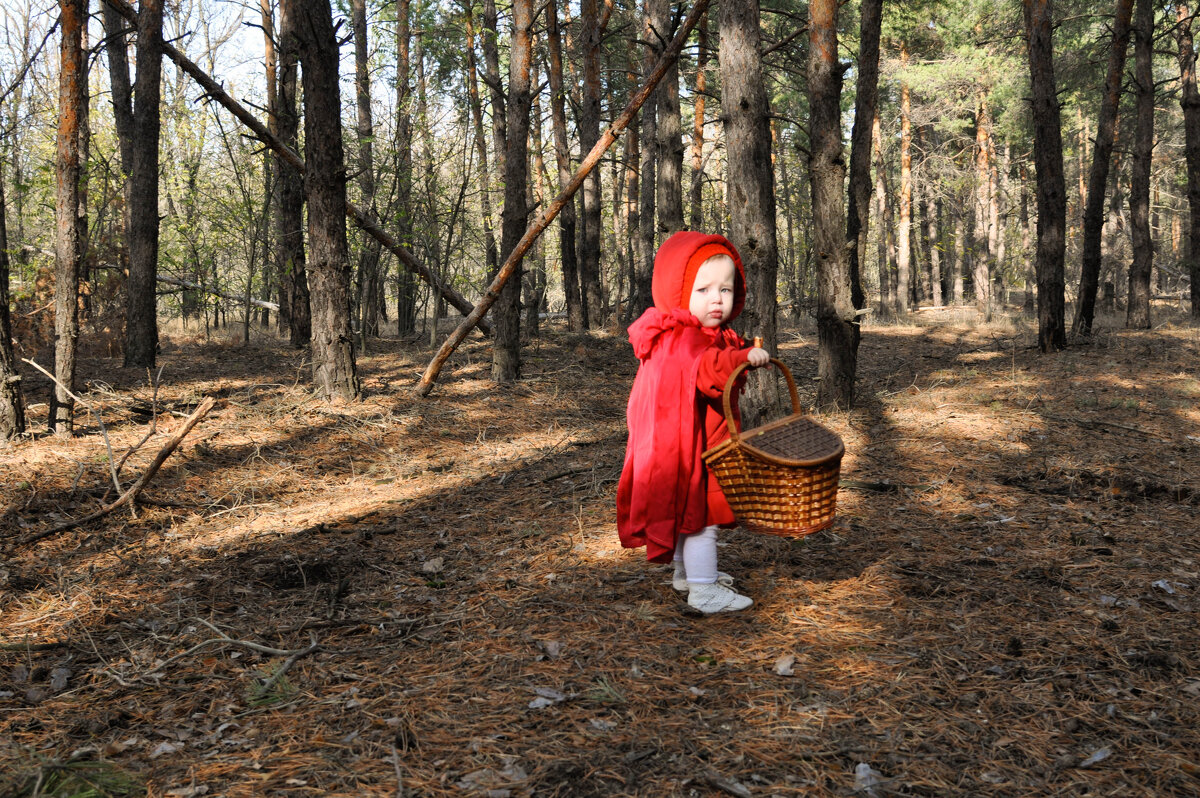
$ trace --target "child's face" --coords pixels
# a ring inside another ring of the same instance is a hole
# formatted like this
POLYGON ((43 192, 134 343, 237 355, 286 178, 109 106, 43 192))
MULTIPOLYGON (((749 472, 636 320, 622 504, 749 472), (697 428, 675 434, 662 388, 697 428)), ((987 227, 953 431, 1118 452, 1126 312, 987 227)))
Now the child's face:
POLYGON ((728 255, 717 255, 703 262, 696 273, 688 310, 699 319, 703 327, 714 328, 728 320, 733 309, 735 289, 735 266, 733 261, 728 255))

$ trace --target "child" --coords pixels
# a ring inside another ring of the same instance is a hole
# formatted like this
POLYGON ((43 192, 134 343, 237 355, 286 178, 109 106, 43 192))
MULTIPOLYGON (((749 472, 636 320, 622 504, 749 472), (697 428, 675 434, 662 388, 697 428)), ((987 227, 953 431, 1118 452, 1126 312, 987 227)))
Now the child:
POLYGON ((674 588, 687 591, 689 605, 706 614, 746 609, 753 601, 731 589, 732 578, 717 570, 717 528, 734 526, 734 516, 716 481, 703 465, 701 453, 729 436, 722 408, 722 392, 729 376, 741 362, 761 367, 770 360, 764 348, 751 348, 727 325, 741 312, 746 295, 742 261, 731 243, 722 236, 683 230, 667 239, 656 254, 652 283, 653 305, 629 329, 630 340, 640 362, 627 407, 629 438, 617 495, 618 531, 624 548, 646 547, 650 562, 675 561, 674 588))

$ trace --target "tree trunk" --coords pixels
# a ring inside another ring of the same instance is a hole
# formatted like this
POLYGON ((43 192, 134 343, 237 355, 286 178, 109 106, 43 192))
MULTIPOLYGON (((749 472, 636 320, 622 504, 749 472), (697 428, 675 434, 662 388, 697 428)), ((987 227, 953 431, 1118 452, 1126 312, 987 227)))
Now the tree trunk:
MULTIPOLYGON (((911 93, 906 79, 902 78, 900 85, 900 179, 898 201, 896 311, 902 315, 908 312, 910 298, 912 274, 912 207, 913 203, 912 174, 911 93)), ((900 62, 902 71, 907 67, 909 56, 906 44, 901 43, 900 62)))
MULTIPOLYGON (((621 319, 622 324, 627 325, 634 319, 634 314, 644 312, 644 308, 639 308, 639 285, 638 281, 640 257, 640 213, 641 191, 640 177, 641 145, 639 118, 634 117, 626 134, 626 151, 625 192, 626 214, 625 234, 628 263, 628 280, 627 295, 624 313, 621 319)), ((628 76, 631 86, 637 83, 637 74, 631 62, 628 76)))
POLYGON ((1023 270, 1024 292, 1022 311, 1025 316, 1033 316, 1035 312, 1035 293, 1036 276, 1033 253, 1031 248, 1032 236, 1029 212, 1029 194, 1028 190, 1029 180, 1026 164, 1022 162, 1019 175, 1021 187, 1021 194, 1019 216, 1019 223, 1021 230, 1022 254, 1022 260, 1025 265, 1023 270))
POLYGON ((1188 253, 1187 262, 1190 284, 1190 298, 1191 316, 1193 320, 1200 320, 1200 92, 1197 88, 1195 65, 1196 61, 1191 28, 1191 17, 1186 3, 1178 6, 1178 39, 1182 92, 1180 100, 1185 122, 1185 148, 1187 168, 1187 192, 1189 211, 1188 253))
MULTIPOLYGON (((585 305, 588 325, 594 329, 603 323, 604 306, 600 274, 601 225, 601 170, 595 169, 588 174, 582 189, 582 238, 579 254, 579 265, 583 301, 585 305)), ((578 121, 578 134, 581 152, 589 152, 599 138, 601 80, 599 54, 602 33, 597 0, 581 0, 581 41, 583 68, 583 88, 578 121)))
MULTIPOLYGON (((133 156, 132 148, 134 136, 133 129, 132 91, 130 79, 125 21, 118 10, 107 2, 102 2, 103 20, 115 129, 118 142, 121 172, 124 179, 122 186, 121 229, 122 241, 118 251, 118 258, 123 272, 127 273, 129 265, 128 234, 130 223, 130 210, 129 179, 133 156)), ((15 154, 19 146, 15 140, 12 145, 15 154)), ((14 173, 20 171, 14 159, 14 173)))
MULTIPOLYGON (((1078 302, 1071 331, 1078 336, 1090 334, 1094 320, 1096 300, 1102 261, 1102 246, 1105 217, 1105 195, 1112 157, 1130 29, 1133 0, 1117 0, 1104 90, 1102 94, 1082 225, 1082 245, 1081 272, 1078 302)), ((1191 51, 1190 37, 1187 49, 1191 51)))
POLYGON ((856 311, 854 307, 845 241, 843 192, 845 171, 840 118, 841 68, 838 62, 837 29, 838 0, 809 0, 809 35, 808 88, 810 108, 810 169, 813 198, 813 234, 818 274, 817 322, 818 326, 818 378, 817 405, 822 408, 850 409, 853 404, 859 330, 856 311))
POLYGON ((498 15, 494 0, 484 0, 484 11, 482 21, 481 44, 484 55, 485 81, 488 86, 491 103, 492 119, 493 150, 496 156, 496 169, 501 175, 505 174, 506 144, 507 140, 505 99, 500 76, 500 66, 498 46, 498 15))
POLYGON ((135 130, 130 185, 130 268, 126 287, 127 303, 125 367, 152 367, 155 363, 158 338, 156 311, 156 297, 159 225, 159 146, 163 0, 147 0, 139 5, 134 111, 135 130))
POLYGON ((1059 350, 1065 345, 1064 276, 1066 200, 1060 113, 1053 69, 1052 42, 1053 19, 1051 0, 1023 0, 1031 79, 1037 194, 1037 245, 1036 266, 1038 297, 1039 348, 1044 352, 1059 350))
POLYGON ((490 193, 491 174, 488 163, 488 155, 482 118, 482 103, 478 86, 477 69, 474 50, 475 42, 473 14, 468 3, 465 16, 467 37, 466 58, 468 95, 474 132, 476 155, 478 159, 481 207, 485 237, 485 250, 486 272, 489 276, 494 275, 499 266, 490 193))
POLYGON ((56 227, 54 300, 55 316, 55 376, 58 381, 51 395, 49 429, 56 434, 70 434, 73 427, 74 400, 69 393, 75 389, 76 357, 79 331, 78 316, 78 292, 81 264, 84 257, 83 244, 77 219, 81 173, 79 128, 81 107, 87 102, 86 63, 82 46, 82 34, 86 19, 86 6, 83 0, 60 0, 60 30, 59 111, 56 162, 56 227))
POLYGON ((878 216, 882 222, 878 239, 878 252, 877 263, 880 291, 880 315, 884 317, 891 315, 896 303, 895 279, 897 254, 894 213, 887 177, 887 168, 883 146, 880 120, 877 111, 872 120, 872 136, 874 144, 876 168, 875 190, 878 216))
POLYGON ((854 119, 851 137, 847 223, 848 266, 854 307, 860 309, 866 304, 861 283, 861 261, 867 250, 870 202, 872 190, 870 169, 871 165, 873 130, 876 113, 878 93, 879 50, 882 9, 882 0, 864 0, 861 7, 860 32, 854 119))
POLYGON ((1130 212, 1133 258, 1129 273, 1129 286, 1126 327, 1147 329, 1151 326, 1150 307, 1151 294, 1150 283, 1153 264, 1153 246, 1150 227, 1150 182, 1153 150, 1154 114, 1153 44, 1154 0, 1138 0, 1136 7, 1136 24, 1134 28, 1136 115, 1130 178, 1130 212))
MULTIPOLYGON (((638 317, 653 304, 652 291, 653 264, 656 250, 655 222, 656 208, 657 165, 659 161, 659 141, 657 133, 657 92, 650 95, 641 110, 640 151, 639 171, 641 190, 639 196, 639 226, 635 240, 635 285, 632 294, 632 317, 638 317)), ((644 43, 643 60, 643 81, 650 75, 665 45, 657 37, 647 8, 642 39, 644 43)))
POLYGON ((977 96, 975 166, 975 204, 974 246, 972 250, 972 282, 976 306, 985 319, 991 319, 992 301, 990 278, 992 254, 990 228, 991 174, 990 159, 991 122, 987 90, 983 87, 977 87, 977 96))
MULTIPOLYGON (((562 43, 558 20, 557 0, 547 5, 547 40, 549 59, 548 73, 551 96, 551 111, 560 191, 570 181, 572 174, 570 148, 566 122, 562 43)), ((576 223, 575 204, 571 202, 564 206, 559 216, 559 237, 562 278, 569 329, 573 332, 583 332, 586 328, 586 311, 582 304, 576 246, 576 223)))
POLYGON ((341 127, 337 44, 328 0, 298 0, 297 34, 299 38, 304 102, 305 168, 305 191, 308 207, 309 264, 312 319, 312 369, 318 391, 325 398, 358 399, 362 392, 357 374, 350 321, 350 280, 345 221, 346 211, 346 175, 341 127))
MULTIPOLYGON (((528 143, 531 106, 531 39, 533 19, 532 0, 514 0, 506 124, 507 150, 505 155, 504 198, 501 252, 505 259, 516 247, 526 230, 527 220, 526 191, 528 143)), ((493 310, 495 327, 491 376, 494 381, 503 383, 515 381, 520 375, 520 317, 521 267, 519 263, 513 275, 503 288, 493 310)))
MULTIPOLYGON (((546 200, 546 171, 542 137, 540 93, 532 93, 532 87, 539 86, 538 62, 531 55, 531 117, 529 138, 531 149, 528 161, 533 173, 528 182, 527 204, 529 209, 544 208, 546 200)), ((536 337, 539 333, 539 319, 547 289, 546 258, 544 240, 540 238, 531 248, 530 261, 533 267, 527 271, 528 278, 524 286, 525 328, 529 337, 536 337)), ((536 47, 536 42, 531 42, 531 47, 536 47)), ((614 204, 620 206, 619 198, 614 204)))
MULTIPOLYGON (((263 151, 264 198, 263 251, 263 278, 264 295, 269 296, 273 288, 278 287, 277 295, 282 301, 283 295, 281 274, 272 274, 273 254, 272 238, 276 228, 274 221, 279 206, 279 184, 277 162, 268 148, 263 151)), ((278 137, 278 58, 275 47, 276 35, 274 27, 274 14, 271 0, 260 0, 260 16, 264 37, 264 57, 268 130, 278 137)), ((260 308, 264 327, 269 323, 268 311, 260 308)), ((277 327, 282 330, 285 323, 285 317, 277 315, 277 327)), ((287 306, 285 302, 280 305, 286 312, 287 306)))
POLYGON ((9 305, 10 297, 9 284, 10 266, 3 173, 0 169, 0 441, 7 441, 24 432, 26 427, 23 392, 21 388, 21 377, 18 371, 12 343, 13 339, 9 305))
MULTIPOLYGON (((657 131, 659 147, 659 158, 657 172, 657 201, 658 213, 657 230, 662 240, 683 228, 682 181, 683 146, 679 86, 679 70, 677 62, 667 72, 657 89, 657 131)), ((669 0, 654 0, 649 4, 654 29, 663 44, 672 37, 671 22, 671 5, 669 0)))
MULTIPOLYGON (((354 39, 358 153, 358 177, 361 207, 372 224, 378 223, 372 141, 374 134, 371 105, 366 12, 366 0, 351 0, 351 14, 354 39)), ((382 289, 382 282, 379 268, 381 247, 378 241, 369 235, 364 235, 358 265, 358 278, 362 287, 360 302, 360 329, 363 337, 379 335, 379 311, 382 289)))
MULTIPOLYGON (((396 99, 397 115, 395 139, 396 189, 395 222, 397 239, 401 246, 411 250, 413 246, 413 211, 412 188, 413 177, 412 160, 412 107, 410 79, 411 71, 410 55, 411 41, 411 0, 397 0, 397 58, 396 99)), ((415 332, 418 294, 418 283, 415 275, 406 269, 398 269, 397 282, 397 310, 396 315, 398 336, 415 332)), ((485 177, 484 192, 488 191, 485 177)), ((485 217, 485 223, 490 222, 490 217, 485 217)))
MULTIPOLYGON (((303 178, 297 170, 282 166, 278 171, 279 201, 276 217, 276 261, 282 287, 281 292, 287 295, 289 340, 292 347, 301 348, 309 345, 311 338, 311 313, 304 245, 303 203, 304 199, 303 178)), ((277 109, 280 140, 293 150, 298 149, 299 117, 297 102, 297 89, 299 46, 296 30, 296 0, 279 0, 279 48, 277 109)))
POLYGON ((703 150, 705 141, 704 118, 706 102, 707 80, 706 72, 709 58, 709 16, 706 12, 698 27, 698 46, 695 88, 693 95, 694 115, 691 148, 691 166, 692 172, 689 190, 689 229, 700 230, 703 226, 703 208, 702 197, 704 166, 703 150))

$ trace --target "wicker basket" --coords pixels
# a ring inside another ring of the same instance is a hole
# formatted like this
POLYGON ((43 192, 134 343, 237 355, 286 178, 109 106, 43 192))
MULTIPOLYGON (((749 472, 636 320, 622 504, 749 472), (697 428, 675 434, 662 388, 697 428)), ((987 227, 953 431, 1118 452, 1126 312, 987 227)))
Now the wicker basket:
POLYGON ((802 537, 829 527, 834 519, 840 467, 845 446, 839 436, 802 413, 794 380, 788 368, 779 360, 771 358, 787 380, 793 409, 790 416, 744 432, 739 432, 732 413, 731 392, 738 377, 750 364, 741 364, 728 379, 723 392, 723 405, 730 438, 704 452, 702 456, 709 469, 714 473, 738 521, 744 528, 759 533, 790 537, 802 537))

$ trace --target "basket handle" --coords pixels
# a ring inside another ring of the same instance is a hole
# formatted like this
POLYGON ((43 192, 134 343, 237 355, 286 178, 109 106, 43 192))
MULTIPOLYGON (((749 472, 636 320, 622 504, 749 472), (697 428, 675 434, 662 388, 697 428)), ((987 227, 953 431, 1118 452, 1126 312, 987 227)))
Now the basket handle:
MULTIPOLYGON (((727 426, 731 438, 735 443, 739 438, 739 432, 732 413, 731 394, 735 382, 742 372, 751 367, 748 361, 738 365, 727 380, 722 396, 724 413, 727 426)), ((794 415, 799 414, 802 410, 796 386, 790 369, 781 361, 772 357, 768 362, 777 366, 787 381, 794 415)))

